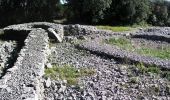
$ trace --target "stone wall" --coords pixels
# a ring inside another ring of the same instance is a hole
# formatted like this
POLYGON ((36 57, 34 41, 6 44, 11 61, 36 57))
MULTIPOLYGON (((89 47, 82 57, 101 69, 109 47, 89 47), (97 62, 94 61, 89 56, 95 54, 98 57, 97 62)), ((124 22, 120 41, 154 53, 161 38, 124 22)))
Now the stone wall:
POLYGON ((34 29, 36 30, 32 30, 28 35, 25 41, 24 40, 25 45, 21 50, 15 64, 12 68, 8 69, 6 73, 2 78, 0 81, 0 96, 2 100, 20 100, 24 99, 28 100, 37 100, 41 98, 42 97, 41 92, 41 81, 40 83, 41 78, 44 73, 44 66, 47 60, 48 41, 48 33, 44 31, 46 30, 40 29, 34 29))
POLYGON ((44 98, 43 95, 43 84, 42 77, 44 74, 44 67, 47 61, 47 55, 49 55, 50 54, 49 49, 49 37, 58 40, 62 41, 64 32, 63 30, 63 26, 58 24, 49 23, 43 22, 37 22, 35 23, 27 23, 23 24, 13 25, 6 27, 3 29, 4 33, 8 35, 10 37, 12 34, 13 39, 17 38, 17 39, 16 40, 23 38, 23 36, 27 38, 24 41, 24 45, 20 52, 16 61, 13 67, 8 69, 4 76, 0 80, 0 100, 41 100, 44 98), (22 37, 20 38, 17 37, 22 37))
MULTIPOLYGON (((0 100, 42 100, 44 95, 43 96, 44 89, 42 78, 42 77, 44 73, 44 67, 47 61, 47 55, 49 55, 50 54, 49 49, 49 37, 57 40, 60 42, 62 41, 64 32, 66 36, 71 36, 90 35, 95 34, 106 35, 110 36, 114 34, 115 35, 125 35, 121 33, 116 33, 109 31, 99 30, 95 27, 93 26, 75 25, 63 25, 51 23, 41 22, 37 22, 35 23, 29 23, 7 26, 9 27, 4 28, 4 32, 7 33, 16 32, 16 38, 19 34, 26 36, 26 38, 24 41, 24 45, 19 54, 17 60, 12 68, 9 68, 4 76, 0 80, 0 100)), ((169 61, 161 60, 156 58, 141 56, 131 53, 112 47, 108 45, 101 45, 94 41, 95 42, 89 42, 77 45, 78 48, 85 49, 100 55, 109 56, 114 58, 129 59, 130 61, 137 62, 142 62, 146 64, 153 64, 159 66, 163 68, 170 69, 170 63, 169 61)))
POLYGON ((161 27, 163 28, 150 28, 143 30, 141 30, 135 33, 135 35, 134 33, 132 37, 135 38, 144 38, 150 40, 164 41, 170 43, 170 35, 169 31, 170 33, 170 28, 166 27, 161 27))
POLYGON ((94 34, 97 30, 97 28, 93 26, 88 26, 76 24, 77 25, 65 25, 64 28, 64 32, 66 36, 70 36, 71 34, 71 36, 82 35, 87 35, 94 34))

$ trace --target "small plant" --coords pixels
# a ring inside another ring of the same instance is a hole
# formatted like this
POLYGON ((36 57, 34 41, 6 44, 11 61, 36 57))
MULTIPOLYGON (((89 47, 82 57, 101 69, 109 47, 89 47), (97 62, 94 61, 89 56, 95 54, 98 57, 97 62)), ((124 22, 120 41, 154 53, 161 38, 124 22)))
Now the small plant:
POLYGON ((158 74, 161 73, 160 67, 159 69, 157 66, 153 65, 149 65, 146 67, 143 63, 139 63, 135 66, 140 70, 140 72, 144 74, 145 73, 149 72, 158 74))
POLYGON ((139 82, 139 78, 137 77, 132 77, 130 80, 131 83, 137 84, 139 82))
POLYGON ((145 67, 143 63, 138 63, 136 66, 142 74, 146 73, 147 72, 147 68, 145 67))
POLYGON ((151 65, 153 66, 149 66, 147 69, 148 72, 159 74, 161 72, 160 68, 156 67, 158 66, 151 65))
POLYGON ((94 70, 85 68, 76 69, 75 67, 68 65, 60 66, 54 65, 53 68, 49 68, 45 70, 45 76, 48 77, 49 77, 55 80, 59 78, 64 80, 64 79, 68 81, 68 85, 76 85, 78 81, 78 78, 81 77, 86 76, 90 76, 94 74, 95 72, 94 70), (60 77, 57 77, 57 73, 59 76, 60 77))

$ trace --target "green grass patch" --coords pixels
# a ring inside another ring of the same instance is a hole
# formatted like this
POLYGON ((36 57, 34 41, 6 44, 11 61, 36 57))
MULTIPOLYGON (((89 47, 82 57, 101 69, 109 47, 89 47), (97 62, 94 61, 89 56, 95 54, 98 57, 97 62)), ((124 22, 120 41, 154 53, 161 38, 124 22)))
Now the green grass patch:
POLYGON ((170 48, 163 48, 159 49, 149 48, 143 47, 140 49, 139 49, 134 50, 138 53, 143 55, 157 57, 163 59, 170 59, 170 48))
POLYGON ((160 74, 161 73, 161 69, 158 67, 154 65, 149 65, 146 67, 143 63, 139 63, 135 66, 138 68, 140 72, 144 74, 145 73, 151 72, 152 73, 160 74))
POLYGON ((50 78, 55 80, 59 78, 63 80, 67 80, 69 86, 70 85, 76 85, 78 81, 78 78, 81 77, 86 76, 90 76, 96 73, 95 72, 93 69, 82 68, 78 69, 75 68, 75 67, 68 65, 60 66, 54 65, 53 68, 49 68, 45 70, 45 75, 46 77, 50 77, 50 78), (57 73, 59 76, 60 77, 57 77, 57 73))
POLYGON ((158 49, 153 48, 149 48, 142 46, 139 48, 135 48, 132 44, 130 40, 125 38, 110 38, 106 40, 105 39, 105 43, 118 46, 119 47, 122 49, 127 50, 133 52, 135 52, 142 55, 150 56, 159 58, 164 59, 170 59, 170 48, 166 47, 158 48, 160 49, 156 48, 158 49))
POLYGON ((126 26, 97 26, 98 29, 110 30, 114 32, 120 32, 131 31, 135 29, 135 28, 130 27, 126 26))
POLYGON ((115 45, 123 49, 130 50, 134 49, 133 48, 131 44, 131 41, 125 38, 110 38, 106 40, 105 39, 105 43, 115 45))
POLYGON ((168 79, 170 82, 170 71, 168 70, 161 70, 158 66, 152 65, 145 66, 143 63, 139 63, 135 65, 138 69, 140 72, 140 73, 144 74, 150 72, 151 73, 158 74, 162 77, 168 79))

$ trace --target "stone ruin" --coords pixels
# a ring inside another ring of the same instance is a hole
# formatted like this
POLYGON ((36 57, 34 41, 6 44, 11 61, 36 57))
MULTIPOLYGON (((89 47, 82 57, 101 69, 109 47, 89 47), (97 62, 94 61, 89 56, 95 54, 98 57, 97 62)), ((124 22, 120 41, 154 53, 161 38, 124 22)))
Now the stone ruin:
MULTIPOLYGON (((12 33, 16 33, 18 37, 24 35, 27 37, 24 41, 24 45, 20 51, 20 52, 16 61, 12 67, 7 69, 6 73, 5 74, 0 80, 0 100, 42 100, 44 97, 43 93, 44 87, 42 81, 42 76, 44 75, 45 63, 46 65, 48 55, 50 55, 49 44, 49 38, 56 40, 57 42, 61 42, 64 38, 64 34, 67 36, 73 35, 74 36, 85 35, 96 34, 100 34, 104 35, 106 32, 109 37, 112 33, 113 32, 109 31, 97 30, 97 28, 92 26, 72 25, 63 25, 51 23, 43 22, 38 22, 34 23, 29 23, 16 25, 12 25, 4 28, 3 31, 9 35, 12 33)), ((106 55, 111 57, 115 57, 121 59, 127 58, 134 62, 142 62, 146 64, 153 64, 161 67, 162 68, 170 69, 170 64, 169 60, 161 60, 156 58, 141 56, 129 53, 125 51, 119 50, 115 48, 110 51, 109 50, 104 48, 112 48, 108 46, 101 46, 94 41, 95 42, 85 43, 77 45, 78 48, 83 49, 100 54, 106 55)), ((166 38, 165 40, 169 41, 169 35, 165 34, 161 34, 162 38, 166 38)), ((148 34, 134 34, 133 37, 144 36, 144 37, 148 34)), ((156 38, 157 35, 152 33, 152 38, 153 36, 154 35, 156 38)), ((120 34, 118 33, 113 33, 115 34, 120 34)), ((152 30, 147 30, 150 31, 152 30)))
POLYGON ((67 29, 66 33, 76 34, 75 33, 81 34, 82 33, 88 34, 90 31, 85 29, 88 29, 89 27, 84 26, 77 31, 76 26, 65 26, 57 24, 42 22, 38 22, 34 23, 30 23, 15 25, 9 26, 3 29, 4 33, 5 33, 9 35, 13 35, 10 33, 16 33, 17 36, 14 37, 21 37, 21 39, 23 35, 26 35, 26 39, 24 41, 24 45, 22 48, 14 65, 6 71, 5 75, 0 79, 0 99, 3 100, 42 100, 43 98, 43 84, 41 81, 42 76, 44 75, 44 71, 45 65, 47 61, 47 57, 50 53, 49 48, 49 38, 55 39, 58 42, 62 42, 64 35, 64 28, 67 29))

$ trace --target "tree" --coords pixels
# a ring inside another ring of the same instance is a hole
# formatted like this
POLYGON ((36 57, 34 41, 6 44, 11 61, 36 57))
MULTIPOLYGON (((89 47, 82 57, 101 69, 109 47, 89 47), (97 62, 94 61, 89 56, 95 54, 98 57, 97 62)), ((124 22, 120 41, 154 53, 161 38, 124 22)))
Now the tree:
POLYGON ((108 8, 109 8, 112 1, 113 0, 68 0, 69 9, 71 9, 71 13, 73 13, 69 15, 72 15, 71 18, 84 22, 93 24, 97 23, 102 19, 104 18, 104 11, 108 8))
POLYGON ((2 27, 2 24, 5 25, 17 23, 20 23, 34 21, 48 21, 52 20, 54 16, 57 11, 56 10, 56 5, 59 4, 59 0, 1 0, 0 7, 0 22, 2 27))
POLYGON ((154 0, 156 1, 152 1, 152 13, 149 19, 149 23, 154 24, 152 25, 156 25, 163 26, 167 24, 169 14, 168 13, 168 5, 167 4, 169 3, 164 0, 154 0))
POLYGON ((106 13, 106 22, 111 22, 115 24, 130 24, 139 23, 143 21, 146 21, 148 17, 150 12, 149 1, 147 0, 112 0, 112 2, 111 6, 106 13))

